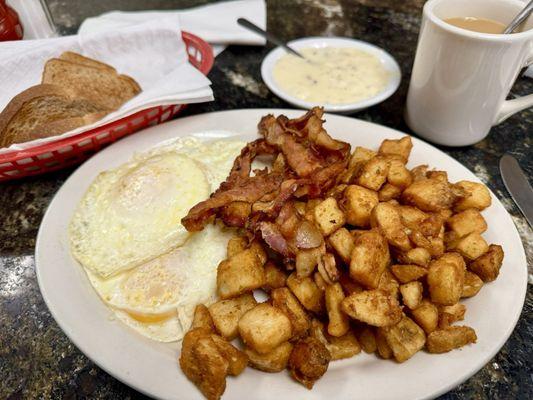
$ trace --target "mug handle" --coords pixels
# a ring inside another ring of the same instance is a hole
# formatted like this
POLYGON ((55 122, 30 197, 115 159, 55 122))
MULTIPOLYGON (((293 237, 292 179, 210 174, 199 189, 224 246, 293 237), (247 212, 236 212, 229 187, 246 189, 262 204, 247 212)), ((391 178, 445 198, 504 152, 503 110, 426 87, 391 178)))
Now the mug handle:
MULTIPOLYGON (((500 110, 496 118, 494 125, 496 125, 504 121, 512 115, 529 107, 533 106, 533 94, 529 94, 512 100, 508 100, 504 101, 500 110)), ((533 53, 523 66, 527 67, 533 64, 533 53)))

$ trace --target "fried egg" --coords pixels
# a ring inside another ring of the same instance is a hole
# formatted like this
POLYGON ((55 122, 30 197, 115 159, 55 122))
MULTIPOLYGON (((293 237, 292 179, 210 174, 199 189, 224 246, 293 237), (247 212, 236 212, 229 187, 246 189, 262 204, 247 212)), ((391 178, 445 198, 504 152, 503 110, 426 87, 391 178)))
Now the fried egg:
POLYGON ((91 284, 96 292, 115 314, 117 319, 141 334, 157 341, 168 342, 181 339, 191 325, 195 306, 200 303, 209 304, 216 300, 216 273, 218 265, 226 256, 227 243, 234 231, 219 224, 209 225, 200 232, 188 233, 180 222, 192 206, 208 197, 228 175, 234 160, 246 143, 232 140, 217 140, 208 142, 194 138, 180 138, 163 144, 145 153, 136 155, 130 162, 101 174, 93 182, 78 206, 72 219, 69 230, 72 253, 84 268, 91 284))

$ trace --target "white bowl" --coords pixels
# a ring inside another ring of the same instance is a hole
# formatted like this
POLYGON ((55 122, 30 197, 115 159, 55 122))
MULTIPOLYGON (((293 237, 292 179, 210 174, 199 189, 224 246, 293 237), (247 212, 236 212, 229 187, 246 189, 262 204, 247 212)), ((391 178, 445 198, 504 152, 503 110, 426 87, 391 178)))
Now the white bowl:
POLYGON ((398 64, 392 56, 382 49, 366 42, 348 38, 336 37, 309 37, 291 41, 287 44, 295 49, 333 47, 342 47, 353 48, 365 51, 377 57, 380 61, 382 65, 389 73, 390 78, 388 84, 381 92, 374 96, 366 99, 351 103, 336 104, 326 103, 318 104, 302 100, 289 94, 281 87, 277 84, 273 76, 273 72, 274 66, 281 57, 287 53, 283 48, 278 47, 271 51, 265 58, 262 63, 261 69, 262 79, 272 92, 284 100, 300 108, 309 109, 316 105, 324 107, 325 111, 345 113, 361 110, 381 102, 391 96, 397 89, 401 80, 401 72, 398 64))

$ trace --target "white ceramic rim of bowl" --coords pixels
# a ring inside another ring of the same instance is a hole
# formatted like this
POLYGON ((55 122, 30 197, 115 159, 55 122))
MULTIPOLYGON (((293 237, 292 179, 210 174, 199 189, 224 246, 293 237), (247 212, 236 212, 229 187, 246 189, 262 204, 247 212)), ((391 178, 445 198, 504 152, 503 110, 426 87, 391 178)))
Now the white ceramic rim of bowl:
POLYGON ((261 69, 262 78, 265 83, 274 94, 291 104, 304 109, 309 109, 315 106, 322 106, 326 112, 345 112, 361 110, 382 102, 393 94, 398 89, 402 77, 400 68, 396 60, 387 52, 381 48, 366 42, 360 40, 343 37, 307 37, 288 42, 288 45, 296 49, 312 47, 320 48, 329 46, 353 48, 367 51, 372 54, 378 57, 382 64, 391 74, 388 84, 385 89, 376 95, 367 99, 351 103, 335 104, 324 103, 322 104, 317 104, 300 99, 289 94, 275 82, 273 75, 273 69, 275 64, 286 52, 283 48, 278 47, 269 52, 262 62, 261 69))

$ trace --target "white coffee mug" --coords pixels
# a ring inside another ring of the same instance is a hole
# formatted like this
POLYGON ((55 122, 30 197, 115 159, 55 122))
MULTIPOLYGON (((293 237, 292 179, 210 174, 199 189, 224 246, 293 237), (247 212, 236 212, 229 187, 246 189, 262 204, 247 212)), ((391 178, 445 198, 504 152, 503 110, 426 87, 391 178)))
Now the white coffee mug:
POLYGON ((454 17, 475 17, 495 20, 507 25, 525 4, 519 0, 428 0, 423 9, 423 19, 407 99, 405 118, 408 125, 417 134, 435 143, 451 146, 460 146, 473 144, 483 139, 488 133, 491 127, 501 122, 511 115, 533 105, 533 94, 509 101, 505 100, 520 70, 533 62, 533 17, 529 17, 522 27, 522 32, 510 34, 489 34, 470 31, 448 24, 443 20, 454 17))

